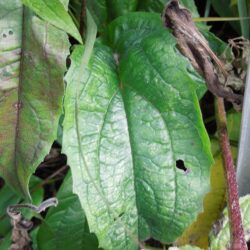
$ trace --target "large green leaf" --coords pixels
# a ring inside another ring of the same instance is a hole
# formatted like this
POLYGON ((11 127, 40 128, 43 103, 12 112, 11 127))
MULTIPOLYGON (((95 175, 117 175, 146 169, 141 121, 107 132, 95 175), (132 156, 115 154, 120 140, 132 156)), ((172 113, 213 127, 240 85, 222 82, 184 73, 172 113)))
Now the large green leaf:
POLYGON ((67 34, 35 16, 31 11, 21 5, 21 1, 15 0, 0 1, 0 25, 2 32, 0 38, 0 62, 1 66, 0 73, 0 150, 1 154, 0 161, 0 175, 21 195, 28 197, 28 182, 31 175, 39 163, 48 152, 53 141, 56 137, 57 125, 61 111, 62 97, 64 89, 63 76, 66 69, 65 64, 66 57, 69 49, 67 34))
POLYGON ((22 0, 23 4, 24 4, 30 8, 38 15, 46 21, 52 24, 68 33, 81 43, 82 43, 82 40, 81 36, 74 23, 70 16, 67 12, 66 7, 63 3, 64 0, 22 0))
POLYGON ((64 181, 62 186, 59 191, 57 197, 60 204, 56 207, 50 209, 45 219, 38 232, 37 239, 38 249, 43 250, 65 249, 98 250, 98 243, 96 237, 92 234, 89 233, 87 221, 83 210, 80 204, 78 197, 72 193, 72 179, 70 171, 64 181))
POLYGON ((194 219, 202 207, 202 198, 209 188, 209 176, 212 159, 209 140, 203 124, 194 82, 190 76, 188 61, 176 49, 175 38, 150 14, 136 14, 122 17, 116 26, 109 29, 109 40, 113 50, 97 42, 87 69, 79 68, 84 50, 81 46, 76 47, 71 58, 71 66, 66 76, 67 87, 65 97, 65 110, 63 151, 67 154, 73 177, 73 190, 79 197, 88 219, 90 230, 96 233, 102 248, 109 249, 137 249, 138 237, 142 240, 151 237, 166 243, 173 242, 194 219), (81 70, 82 74, 78 110, 75 110, 75 90, 78 85, 77 76, 81 70), (178 169, 180 163, 185 163, 187 170, 178 169), (79 130, 75 126, 76 114, 78 118, 79 130), (158 29, 151 25, 158 22, 158 29))

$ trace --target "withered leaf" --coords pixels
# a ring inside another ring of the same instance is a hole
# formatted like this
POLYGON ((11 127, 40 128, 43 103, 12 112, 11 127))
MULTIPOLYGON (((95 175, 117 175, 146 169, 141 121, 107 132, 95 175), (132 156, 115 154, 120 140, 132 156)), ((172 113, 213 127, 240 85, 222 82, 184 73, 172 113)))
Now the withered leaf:
POLYGON ((220 82, 218 75, 216 73, 216 66, 223 74, 226 81, 227 72, 224 68, 223 64, 214 53, 210 48, 208 42, 196 27, 192 20, 191 12, 185 8, 180 7, 178 0, 171 0, 167 5, 163 14, 163 19, 165 26, 171 28, 173 31, 173 35, 176 37, 177 41, 178 48, 182 54, 188 58, 195 69, 205 78, 208 88, 215 96, 222 97, 226 99, 236 105, 241 106, 243 98, 243 96, 239 94, 234 93, 233 90, 228 87, 224 84, 220 82))

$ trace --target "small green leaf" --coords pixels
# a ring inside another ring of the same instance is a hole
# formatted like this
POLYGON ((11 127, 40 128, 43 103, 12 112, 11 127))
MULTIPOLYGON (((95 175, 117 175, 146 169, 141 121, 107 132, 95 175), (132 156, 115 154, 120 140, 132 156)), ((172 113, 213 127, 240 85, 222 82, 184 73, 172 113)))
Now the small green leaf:
POLYGON ((69 50, 69 44, 67 34, 37 17, 27 8, 22 5, 21 0, 10 0, 8 1, 0 1, 0 27, 2 27, 0 38, 0 63, 1 67, 0 72, 0 116, 4 118, 0 120, 0 174, 5 180, 15 191, 23 196, 29 197, 28 184, 30 176, 49 151, 51 145, 56 137, 58 123, 62 108, 62 100, 64 88, 63 76, 66 69, 65 61, 69 50))
POLYGON ((41 225, 37 234, 37 241, 38 249, 43 250, 71 249, 92 250, 98 250, 98 242, 95 236, 89 232, 87 221, 85 215, 78 198, 75 194, 72 193, 72 179, 70 171, 66 177, 57 195, 59 203, 57 207, 49 209, 49 211, 42 225, 41 225))
MULTIPOLYGON (((211 249, 216 250, 227 249, 230 245, 230 236, 229 227, 228 212, 227 208, 226 208, 223 213, 223 224, 221 230, 215 236, 213 232, 211 235, 211 246, 210 244, 211 249)), ((250 240, 250 195, 248 195, 244 197, 241 197, 239 202, 240 202, 241 215, 243 223, 243 226, 245 234, 245 240, 248 241, 250 240)))
POLYGON ((58 28, 66 32, 76 39, 79 43, 82 43, 82 39, 80 34, 62 2, 59 0, 22 0, 23 4, 30 8, 33 11, 39 16, 46 21, 52 24, 58 28))

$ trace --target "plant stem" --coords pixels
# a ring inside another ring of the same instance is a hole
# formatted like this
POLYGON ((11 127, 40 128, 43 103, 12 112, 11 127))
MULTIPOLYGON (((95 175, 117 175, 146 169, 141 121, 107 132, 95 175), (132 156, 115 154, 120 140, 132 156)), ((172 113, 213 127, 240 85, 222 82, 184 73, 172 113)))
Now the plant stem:
POLYGON ((40 183, 39 183, 31 189, 31 192, 33 192, 37 190, 39 188, 47 184, 49 184, 52 179, 53 178, 60 174, 65 170, 69 168, 69 166, 67 165, 63 165, 63 166, 58 169, 58 170, 53 173, 40 183))
POLYGON ((224 106, 224 102, 223 98, 217 97, 217 122, 219 138, 222 154, 224 165, 224 171, 226 180, 227 190, 227 203, 229 214, 230 233, 231 245, 231 249, 236 250, 247 250, 248 248, 244 237, 244 233, 241 216, 239 202, 238 190, 237 186, 235 169, 228 136, 227 129, 226 114, 224 106))

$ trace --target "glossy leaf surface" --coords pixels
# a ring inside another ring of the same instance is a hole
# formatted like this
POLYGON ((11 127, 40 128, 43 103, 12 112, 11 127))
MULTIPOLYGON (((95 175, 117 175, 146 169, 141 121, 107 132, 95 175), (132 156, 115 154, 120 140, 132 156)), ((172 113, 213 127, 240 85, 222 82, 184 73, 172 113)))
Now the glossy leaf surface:
POLYGON ((21 1, 16 0, 0 1, 0 24, 2 32, 0 36, 0 62, 1 66, 0 73, 0 151, 1 155, 0 162, 0 174, 8 183, 17 192, 23 196, 29 197, 28 186, 29 178, 35 169, 48 152, 52 143, 56 137, 57 126, 62 106, 62 98, 64 89, 63 76, 66 69, 65 62, 69 47, 67 34, 35 16, 30 10, 22 6, 21 1))
POLYGON ((209 187, 209 176, 212 159, 209 140, 204 127, 199 107, 195 84, 188 69, 189 62, 175 49, 175 38, 161 25, 159 17, 151 14, 137 14, 125 16, 110 26, 107 36, 113 50, 97 42, 87 70, 82 72, 82 81, 80 87, 79 109, 75 112, 75 97, 76 77, 84 51, 83 47, 76 47, 71 58, 71 66, 66 76, 67 86, 65 100, 64 138, 63 142, 64 152, 68 155, 69 163, 72 169, 74 191, 79 197, 88 219, 90 230, 96 233, 102 248, 109 249, 137 249, 140 240, 152 237, 166 243, 173 242, 194 219, 202 207, 202 200, 209 187), (78 116, 81 145, 76 144, 77 136, 75 124, 76 112, 78 116), (182 162, 185 167, 181 167, 182 162))

